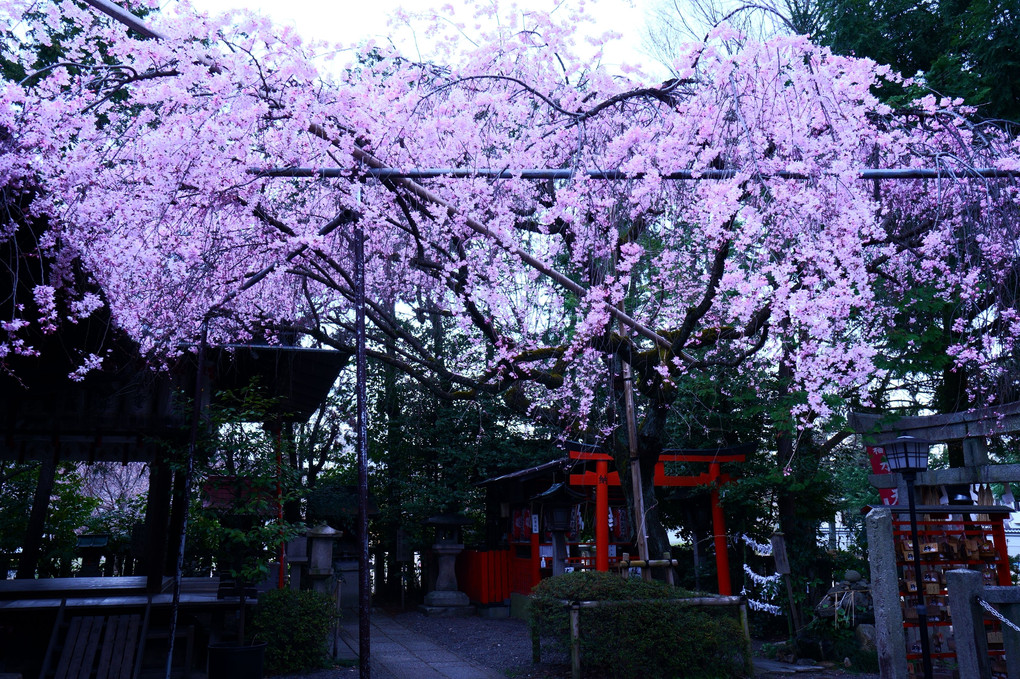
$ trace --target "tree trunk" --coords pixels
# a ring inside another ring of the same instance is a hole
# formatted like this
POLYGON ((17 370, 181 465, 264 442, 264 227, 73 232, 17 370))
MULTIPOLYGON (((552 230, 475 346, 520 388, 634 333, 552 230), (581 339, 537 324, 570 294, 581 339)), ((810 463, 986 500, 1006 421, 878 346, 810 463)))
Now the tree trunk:
MULTIPOLYGON (((798 517, 798 501, 797 494, 789 490, 786 484, 780 484, 777 490, 778 525, 786 539, 788 552, 795 555, 811 553, 814 549, 814 531, 804 529, 798 517)), ((777 432, 776 463, 783 475, 787 475, 787 465, 791 465, 794 451, 794 440, 789 423, 774 422, 777 432)), ((778 402, 785 403, 789 396, 789 385, 794 373, 788 362, 789 354, 787 348, 778 368, 778 402)), ((803 601, 791 601, 793 621, 802 620, 803 601)), ((792 567, 793 574, 802 575, 799 563, 792 567)))
POLYGON ((45 455, 40 467, 38 481, 29 518, 16 577, 20 579, 31 579, 35 577, 38 563, 47 513, 55 479, 55 456, 45 455))
MULTIPOLYGON (((288 422, 283 424, 282 436, 281 440, 287 451, 288 455, 288 463, 293 470, 300 475, 302 471, 295 440, 294 429, 294 425, 288 422)), ((299 498, 295 497, 287 500, 284 505, 284 521, 295 525, 301 521, 301 502, 299 498)), ((313 484, 313 479, 309 477, 309 486, 313 484)))
MULTIPOLYGON (((645 537, 649 558, 661 558, 662 553, 671 549, 667 532, 662 524, 654 484, 655 466, 662 448, 662 438, 664 418, 669 408, 660 404, 654 404, 645 415, 638 433, 638 466, 640 470, 643 499, 645 537)), ((634 514, 635 503, 631 475, 630 450, 625 438, 618 437, 614 453, 616 467, 620 474, 622 490, 631 511, 632 524, 636 531, 641 523, 634 514)), ((665 573, 660 572, 652 574, 658 579, 664 579, 665 573)))
POLYGON ((167 548, 167 532, 172 482, 172 473, 164 460, 155 460, 150 466, 150 474, 149 491, 146 508, 145 537, 145 553, 144 564, 147 575, 147 592, 161 592, 167 548))

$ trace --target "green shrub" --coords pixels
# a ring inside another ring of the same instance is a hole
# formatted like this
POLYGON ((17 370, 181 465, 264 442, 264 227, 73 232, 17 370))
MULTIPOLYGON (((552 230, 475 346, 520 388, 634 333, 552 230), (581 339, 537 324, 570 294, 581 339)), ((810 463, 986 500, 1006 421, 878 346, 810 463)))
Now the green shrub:
POLYGON ((328 659, 328 642, 335 620, 335 605, 331 598, 319 592, 282 589, 260 593, 252 624, 256 639, 266 642, 265 669, 268 674, 292 673, 324 667, 328 659))
POLYGON ((569 613, 561 601, 628 601, 624 604, 581 609, 580 619, 581 659, 585 672, 613 678, 652 676, 667 678, 718 678, 743 676, 749 662, 749 652, 734 610, 682 606, 667 600, 689 597, 693 594, 664 583, 622 578, 613 574, 587 571, 566 574, 542 581, 534 588, 530 608, 530 624, 540 637, 550 638, 565 651, 570 650, 569 613))

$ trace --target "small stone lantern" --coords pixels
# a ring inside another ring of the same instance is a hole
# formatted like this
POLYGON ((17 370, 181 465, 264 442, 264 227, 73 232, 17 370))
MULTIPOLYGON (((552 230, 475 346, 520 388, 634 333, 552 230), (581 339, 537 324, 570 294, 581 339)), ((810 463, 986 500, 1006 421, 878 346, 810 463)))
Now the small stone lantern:
POLYGON ((435 590, 426 595, 422 611, 431 616, 453 616, 470 615, 474 612, 467 595, 459 590, 455 570, 456 557, 464 548, 460 534, 463 526, 473 522, 460 514, 444 514, 428 518, 424 524, 436 527, 436 540, 432 547, 438 558, 438 572, 435 590))
POLYGON ((330 580, 333 575, 333 546, 335 541, 341 537, 342 533, 323 523, 307 532, 308 550, 308 576, 312 584, 312 589, 323 593, 330 593, 330 580))
POLYGON ((79 535, 76 546, 82 558, 82 564, 79 573, 81 577, 93 577, 102 575, 100 561, 107 552, 110 536, 106 534, 79 535))

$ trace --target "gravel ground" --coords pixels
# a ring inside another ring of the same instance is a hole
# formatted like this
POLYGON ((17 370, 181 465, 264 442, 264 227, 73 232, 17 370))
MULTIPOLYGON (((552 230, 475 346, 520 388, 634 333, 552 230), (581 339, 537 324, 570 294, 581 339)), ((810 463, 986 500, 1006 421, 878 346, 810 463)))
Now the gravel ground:
MULTIPOLYGON (((512 679, 570 679, 569 658, 564 654, 556 654, 543 647, 542 656, 543 663, 536 666, 531 663, 532 647, 530 633, 525 622, 516 619, 452 618, 429 618, 417 612, 395 612, 394 619, 402 625, 430 639, 448 650, 482 665, 502 672, 512 679)), ((804 679, 879 679, 879 675, 849 672, 838 666, 830 666, 822 671, 800 672, 794 675, 775 673, 758 673, 758 679, 773 679, 792 676, 804 679)))
MULTIPOLYGON (((466 659, 503 673, 510 679, 570 679, 569 659, 564 653, 557 654, 543 647, 541 664, 535 665, 531 662, 532 647, 530 633, 525 622, 516 619, 454 618, 429 618, 418 612, 387 611, 401 625, 428 638, 444 648, 466 659)), ((879 679, 879 675, 848 672, 840 666, 829 666, 821 671, 808 671, 791 674, 787 672, 759 672, 756 679, 778 679, 791 676, 800 679, 879 679)), ((346 679, 358 676, 358 668, 335 668, 291 677, 280 677, 276 679, 346 679)))

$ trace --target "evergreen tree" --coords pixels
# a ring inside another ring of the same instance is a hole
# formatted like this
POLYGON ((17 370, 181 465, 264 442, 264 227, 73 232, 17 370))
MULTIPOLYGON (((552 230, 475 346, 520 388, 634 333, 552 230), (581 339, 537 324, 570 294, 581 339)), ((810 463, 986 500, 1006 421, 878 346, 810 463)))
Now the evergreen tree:
POLYGON ((909 0, 819 0, 824 24, 818 39, 838 53, 867 57, 891 66, 898 72, 909 77, 920 75, 925 86, 945 96, 962 98, 967 104, 977 106, 980 118, 1020 121, 1020 2, 1016 0, 941 0, 930 3, 919 3, 909 0))

